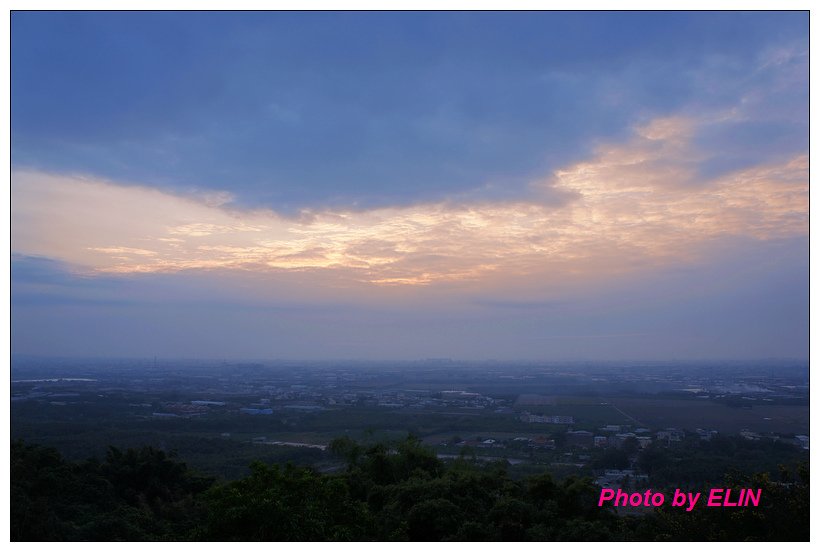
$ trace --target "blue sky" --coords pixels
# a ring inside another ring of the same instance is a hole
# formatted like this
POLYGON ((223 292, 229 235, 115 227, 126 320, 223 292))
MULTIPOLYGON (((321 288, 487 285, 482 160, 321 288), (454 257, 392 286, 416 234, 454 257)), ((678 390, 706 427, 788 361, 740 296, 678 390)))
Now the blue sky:
POLYGON ((806 357, 808 352, 808 15, 804 13, 548 13, 281 13, 19 12, 12 14, 12 349, 26 354, 320 358, 611 358, 806 357))

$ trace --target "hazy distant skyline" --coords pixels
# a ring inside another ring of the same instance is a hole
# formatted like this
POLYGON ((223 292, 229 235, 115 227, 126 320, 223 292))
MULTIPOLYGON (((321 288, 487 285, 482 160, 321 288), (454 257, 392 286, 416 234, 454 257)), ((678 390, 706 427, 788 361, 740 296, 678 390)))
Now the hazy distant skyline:
POLYGON ((808 357, 808 12, 565 13, 236 13, 14 12, 12 16, 12 353, 37 355, 226 358, 487 359, 670 359, 808 357))

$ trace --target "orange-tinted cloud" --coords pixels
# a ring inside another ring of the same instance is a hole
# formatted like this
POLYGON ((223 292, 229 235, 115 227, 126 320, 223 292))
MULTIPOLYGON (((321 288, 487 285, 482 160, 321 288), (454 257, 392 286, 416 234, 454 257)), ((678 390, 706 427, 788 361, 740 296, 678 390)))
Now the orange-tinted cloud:
POLYGON ((698 164, 704 157, 691 142, 698 122, 684 118, 658 119, 638 129, 627 143, 602 146, 591 159, 559 170, 533 186, 564 194, 569 200, 559 205, 528 201, 457 203, 440 202, 358 211, 331 210, 307 212, 300 218, 288 218, 268 210, 234 210, 221 199, 184 197, 145 187, 119 185, 90 178, 53 175, 32 171, 14 172, 12 194, 13 252, 57 258, 91 273, 146 273, 217 269, 259 272, 307 271, 337 275, 378 286, 412 286, 443 282, 462 283, 541 274, 555 280, 604 276, 696 257, 709 240, 735 236, 764 240, 806 235, 808 230, 808 156, 799 155, 775 164, 754 166, 715 178, 699 178, 698 164))

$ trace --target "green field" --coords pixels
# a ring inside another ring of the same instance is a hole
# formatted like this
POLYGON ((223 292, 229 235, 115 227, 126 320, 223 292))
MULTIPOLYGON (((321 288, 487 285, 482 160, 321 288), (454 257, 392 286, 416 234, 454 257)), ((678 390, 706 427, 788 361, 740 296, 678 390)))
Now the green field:
POLYGON ((757 401, 748 407, 735 407, 723 405, 709 400, 689 399, 623 398, 611 398, 610 402, 619 409, 638 420, 645 426, 658 428, 673 427, 692 430, 696 428, 713 429, 726 433, 737 433, 745 428, 756 432, 809 433, 809 407, 803 406, 768 404, 757 401))

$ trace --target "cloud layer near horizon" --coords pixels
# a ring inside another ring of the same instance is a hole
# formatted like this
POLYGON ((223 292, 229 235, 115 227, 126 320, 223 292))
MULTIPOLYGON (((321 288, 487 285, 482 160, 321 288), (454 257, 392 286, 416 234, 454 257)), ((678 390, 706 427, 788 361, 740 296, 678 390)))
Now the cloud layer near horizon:
POLYGON ((12 181, 12 252, 58 259, 84 274, 135 274, 206 270, 247 271, 266 274, 310 272, 316 277, 382 286, 418 286, 443 282, 478 284, 503 278, 539 278, 546 285, 567 280, 594 279, 697 259, 713 240, 736 237, 763 241, 808 235, 808 156, 798 155, 713 176, 702 176, 701 165, 711 157, 697 145, 695 137, 708 124, 688 117, 666 117, 638 127, 626 142, 601 145, 592 158, 572 164, 532 184, 532 195, 516 201, 429 202, 363 210, 306 210, 294 218, 271 211, 234 208, 227 193, 184 196, 146 187, 119 184, 89 177, 57 175, 34 171, 14 171, 12 181))

